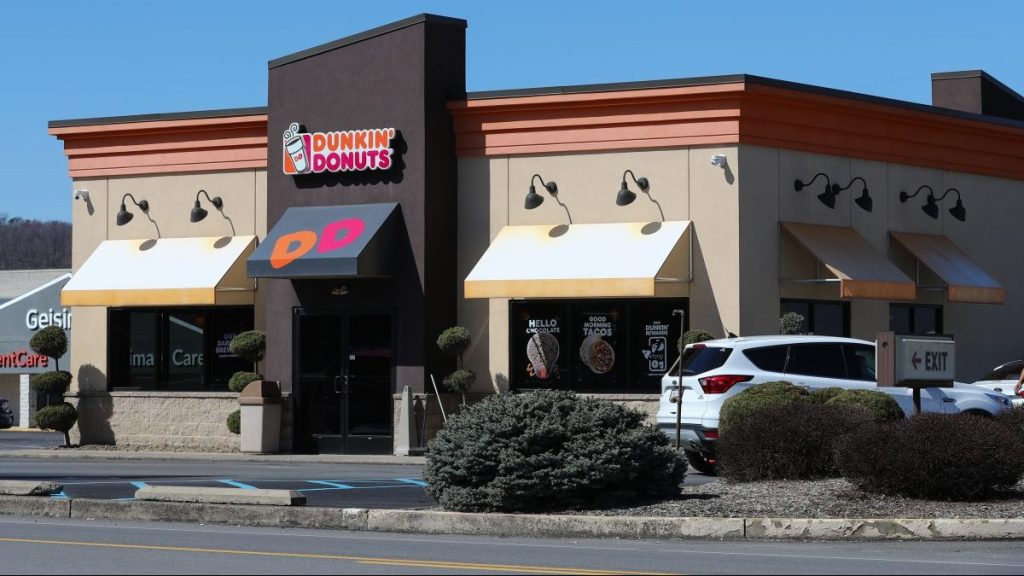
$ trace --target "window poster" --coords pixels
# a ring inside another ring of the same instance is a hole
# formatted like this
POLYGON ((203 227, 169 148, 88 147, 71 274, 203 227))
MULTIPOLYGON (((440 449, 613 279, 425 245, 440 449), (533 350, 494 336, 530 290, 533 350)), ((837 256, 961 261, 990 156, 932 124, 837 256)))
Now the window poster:
POLYGON ((659 387, 661 379, 678 356, 678 340, 680 336, 679 316, 672 316, 673 305, 649 304, 635 307, 631 321, 631 374, 635 388, 648 388, 659 387))
POLYGON ((620 304, 578 308, 574 317, 574 321, 578 346, 578 357, 579 367, 575 371, 577 388, 614 388, 621 375, 621 366, 624 362, 624 350, 620 350, 620 345, 624 340, 621 327, 624 317, 623 308, 620 304))
POLYGON ((561 306, 546 304, 533 304, 526 306, 520 306, 517 311, 518 317, 514 328, 513 357, 512 367, 518 372, 524 388, 554 388, 559 386, 563 377, 561 367, 566 336, 564 329, 564 321, 561 306))

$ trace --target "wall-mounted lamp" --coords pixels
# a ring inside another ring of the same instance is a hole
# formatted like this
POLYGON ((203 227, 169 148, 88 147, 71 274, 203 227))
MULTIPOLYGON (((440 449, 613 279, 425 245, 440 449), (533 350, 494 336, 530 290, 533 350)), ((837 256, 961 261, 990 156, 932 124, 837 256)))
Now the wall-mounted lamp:
POLYGON ((197 192, 195 202, 190 214, 190 222, 195 223, 202 221, 208 215, 208 211, 202 208, 200 204, 200 195, 205 195, 208 201, 218 210, 222 209, 223 205, 222 199, 218 196, 211 198, 205 190, 202 189, 197 192))
POLYGON ((941 197, 935 198, 934 191, 929 185, 921 185, 912 195, 904 191, 900 192, 899 199, 901 203, 905 203, 910 199, 919 195, 922 190, 927 189, 929 193, 926 199, 926 203, 922 207, 922 211, 933 219, 937 219, 939 214, 938 202, 942 201, 950 192, 955 192, 957 196, 957 201, 954 207, 948 211, 953 217, 962 222, 966 221, 966 210, 963 205, 960 191, 955 188, 949 188, 943 193, 941 197))
POLYGON ((636 177, 631 169, 626 169, 623 174, 620 188, 616 196, 616 204, 619 206, 625 206, 631 204, 636 198, 636 194, 629 189, 626 180, 627 173, 632 178, 639 188, 658 208, 661 215, 661 220, 665 221, 664 214, 659 202, 652 197, 650 193, 650 184, 647 178, 643 177, 636 177))
POLYGON ((852 179, 846 186, 841 187, 837 186, 833 187, 833 193, 831 197, 830 203, 825 201, 820 195, 819 198, 824 203, 831 208, 835 206, 835 195, 852 187, 855 182, 860 181, 863 187, 861 195, 853 201, 866 212, 871 212, 873 207, 873 201, 869 194, 868 188, 864 178, 857 176, 852 179))
POLYGON ((535 187, 533 183, 535 179, 540 179, 541 184, 545 187, 551 196, 557 199, 558 190, 557 185, 554 181, 545 182, 539 174, 534 174, 531 178, 529 189, 525 199, 525 208, 529 211, 540 206, 544 200, 543 196, 537 194, 535 187))
POLYGON ((711 165, 724 169, 727 163, 727 154, 714 154, 710 159, 711 165))
POLYGON ((835 208, 835 198, 839 191, 839 185, 832 183, 828 175, 824 173, 817 173, 806 183, 799 179, 794 182, 794 189, 798 192, 814 183, 820 177, 824 177, 825 181, 825 187, 823 192, 818 195, 818 199, 825 205, 831 209, 835 208))
POLYGON ((149 204, 146 200, 137 201, 131 193, 126 193, 122 198, 119 210, 116 217, 116 222, 117 226, 122 226, 131 221, 134 215, 126 209, 125 199, 130 198, 133 203, 144 213, 148 214, 149 204))

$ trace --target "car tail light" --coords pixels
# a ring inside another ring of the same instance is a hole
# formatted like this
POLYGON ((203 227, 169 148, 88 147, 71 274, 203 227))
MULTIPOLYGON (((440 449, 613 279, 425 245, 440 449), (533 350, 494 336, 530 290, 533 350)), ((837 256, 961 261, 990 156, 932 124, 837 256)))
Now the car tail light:
POLYGON ((753 380, 753 376, 747 375, 716 375, 698 379, 704 392, 708 394, 720 394, 724 393, 737 383, 753 380))
POLYGON ((703 435, 708 439, 719 439, 719 431, 717 430, 704 430, 703 435))

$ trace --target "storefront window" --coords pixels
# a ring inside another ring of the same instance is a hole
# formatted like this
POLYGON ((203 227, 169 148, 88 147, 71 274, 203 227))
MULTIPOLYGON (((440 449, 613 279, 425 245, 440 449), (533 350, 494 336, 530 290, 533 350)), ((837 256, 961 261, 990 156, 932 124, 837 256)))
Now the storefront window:
POLYGON ((781 315, 794 312, 804 317, 803 332, 818 335, 844 337, 849 337, 850 333, 849 326, 849 302, 844 302, 809 300, 787 300, 781 301, 781 315))
POLYGON ((890 330, 900 333, 915 334, 942 334, 942 307, 935 305, 897 304, 890 304, 890 330))
POLYGON ((674 309, 685 309, 686 301, 616 300, 545 301, 513 301, 510 306, 511 323, 511 384, 514 389, 546 388, 567 389, 588 392, 657 392, 660 388, 660 380, 677 356, 676 343, 680 335, 679 318, 671 314, 674 309))
POLYGON ((151 310, 127 309, 112 309, 109 316, 110 386, 115 389, 166 390, 182 391, 195 390, 226 391, 228 380, 235 371, 252 369, 251 365, 231 353, 227 346, 236 333, 252 329, 254 316, 250 307, 151 310))

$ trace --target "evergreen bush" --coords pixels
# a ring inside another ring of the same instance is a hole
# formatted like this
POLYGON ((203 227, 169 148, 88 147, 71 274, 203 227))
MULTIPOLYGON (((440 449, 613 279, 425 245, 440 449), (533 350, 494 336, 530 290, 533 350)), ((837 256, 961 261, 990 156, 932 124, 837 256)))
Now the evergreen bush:
POLYGON ((266 348, 266 336, 264 332, 257 330, 250 330, 236 335, 230 342, 229 347, 231 353, 256 364, 264 359, 266 348))
POLYGON ((48 326, 37 331, 30 340, 29 344, 31 349, 37 353, 54 359, 55 363, 59 362, 59 358, 66 354, 68 346, 67 336, 63 329, 55 326, 48 326))
POLYGON ((639 498, 677 495, 686 470, 685 460, 667 445, 669 440, 657 427, 646 423, 646 415, 605 400, 579 397, 570 392, 543 390, 526 393, 493 395, 452 417, 429 445, 424 475, 428 493, 448 511, 535 511, 594 507, 626 502, 639 498))
POLYGON ((1024 474, 1024 452, 1019 435, 999 420, 967 414, 924 413, 908 419, 866 425, 837 441, 836 460, 842 475, 862 490, 884 494, 936 500, 980 500, 1016 485, 1024 474))
POLYGON ((835 405, 856 406, 866 409, 876 422, 892 421, 904 419, 906 415, 895 399, 890 395, 877 390, 859 389, 848 389, 840 392, 827 401, 825 405, 835 405))
POLYGON ((755 413, 768 407, 793 403, 808 402, 810 395, 806 389, 783 381, 765 383, 751 387, 725 400, 720 411, 719 428, 723 438, 734 424, 746 420, 755 413))
POLYGON ((241 420, 241 415, 240 410, 236 410, 228 415, 226 422, 227 427, 230 432, 236 435, 240 434, 241 420))
POLYGON ((730 480, 744 482, 775 480, 815 479, 836 476, 838 472, 833 455, 835 443, 842 436, 872 421, 870 413, 863 408, 843 405, 815 404, 806 401, 764 406, 740 420, 732 423, 727 434, 722 434, 717 446, 718 467, 720 475, 730 480))
POLYGON ((810 391, 808 400, 812 403, 817 404, 824 404, 838 395, 846 391, 846 389, 837 387, 828 387, 826 388, 819 388, 810 391))
POLYGON ((794 312, 790 312, 783 315, 780 319, 780 334, 785 335, 797 335, 807 333, 804 327, 805 321, 804 316, 794 312))
POLYGON ((262 374, 257 373, 240 371, 233 374, 228 383, 229 390, 233 392, 239 393, 250 383, 254 381, 263 380, 264 378, 262 374))
POLYGON ((72 376, 70 372, 64 371, 52 371, 30 375, 30 386, 32 390, 50 395, 62 395, 67 392, 72 380, 72 376))
POLYGON ((63 432, 65 439, 65 447, 71 447, 69 431, 77 422, 77 412, 72 404, 64 403, 48 406, 39 410, 35 416, 37 427, 43 430, 49 430, 63 432))

